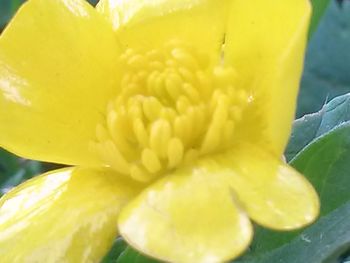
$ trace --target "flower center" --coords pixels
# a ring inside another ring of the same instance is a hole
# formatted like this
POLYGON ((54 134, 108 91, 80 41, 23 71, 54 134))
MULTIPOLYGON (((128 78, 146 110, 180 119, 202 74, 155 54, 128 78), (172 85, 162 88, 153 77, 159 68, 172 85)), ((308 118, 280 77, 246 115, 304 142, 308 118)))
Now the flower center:
POLYGON ((236 126, 240 120, 243 111, 249 102, 247 91, 236 87, 236 74, 233 68, 220 66, 214 68, 209 65, 209 58, 190 47, 176 42, 172 42, 161 49, 146 51, 138 51, 129 49, 119 58, 123 64, 123 72, 119 95, 107 106, 106 123, 98 125, 95 147, 105 164, 123 174, 128 174, 135 180, 147 182, 185 163, 191 162, 198 157, 224 150, 232 145, 236 126))

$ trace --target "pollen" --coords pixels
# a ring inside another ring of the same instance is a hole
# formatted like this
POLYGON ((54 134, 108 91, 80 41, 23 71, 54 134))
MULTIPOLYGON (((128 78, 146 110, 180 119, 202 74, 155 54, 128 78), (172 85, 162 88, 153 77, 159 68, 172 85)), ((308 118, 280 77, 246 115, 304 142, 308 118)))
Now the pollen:
POLYGON ((96 132, 96 140, 93 144, 93 148, 97 151, 103 163, 120 173, 130 176, 137 181, 148 182, 180 166, 193 161, 198 157, 219 152, 231 147, 234 142, 235 131, 249 102, 249 94, 237 85, 237 73, 233 68, 220 65, 213 68, 208 57, 183 43, 173 41, 161 48, 152 50, 140 50, 128 49, 120 58, 123 70, 118 95, 110 101, 107 107, 105 122, 97 125, 96 132))

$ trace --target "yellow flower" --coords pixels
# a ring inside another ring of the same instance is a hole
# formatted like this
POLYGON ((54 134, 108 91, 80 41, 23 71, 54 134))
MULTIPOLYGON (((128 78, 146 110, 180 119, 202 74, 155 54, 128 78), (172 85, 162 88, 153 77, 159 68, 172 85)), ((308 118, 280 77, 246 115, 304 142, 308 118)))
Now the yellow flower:
POLYGON ((304 226, 314 221, 319 209, 318 197, 310 184, 297 172, 281 160, 290 133, 301 72, 311 5, 305 0, 101 0, 96 10, 82 0, 30 0, 20 10, 2 35, 0 41, 0 145, 24 157, 65 164, 73 167, 50 172, 28 181, 8 193, 0 200, 0 262, 97 262, 107 252, 116 236, 120 233, 129 244, 146 254, 162 260, 174 262, 221 262, 236 257, 246 249, 252 238, 251 218, 254 222, 273 229, 288 230, 304 226))

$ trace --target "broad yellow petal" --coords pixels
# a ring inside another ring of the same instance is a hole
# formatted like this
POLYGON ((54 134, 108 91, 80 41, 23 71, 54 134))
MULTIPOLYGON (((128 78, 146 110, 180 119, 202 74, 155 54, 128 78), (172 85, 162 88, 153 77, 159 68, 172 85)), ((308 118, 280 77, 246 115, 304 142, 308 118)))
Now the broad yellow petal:
POLYGON ((255 99, 254 104, 259 116, 253 115, 263 123, 258 126, 257 121, 246 121, 248 127, 241 133, 251 137, 252 133, 247 131, 256 123, 256 131, 263 131, 266 143, 277 156, 282 154, 290 134, 291 124, 294 118, 297 93, 302 69, 305 46, 310 14, 310 4, 308 0, 233 0, 229 17, 228 28, 225 45, 225 58, 226 64, 231 65, 236 69, 242 85, 251 92, 255 99))
POLYGON ((200 164, 192 168, 183 169, 151 186, 124 208, 119 217, 119 230, 122 236, 133 246, 143 252, 156 258, 171 262, 193 263, 198 262, 223 262, 240 254, 249 244, 252 234, 252 228, 249 220, 236 202, 227 183, 208 171, 206 167, 200 164))
POLYGON ((30 0, 21 8, 0 38, 0 145, 20 155, 34 159, 71 164, 85 164, 92 165, 95 158, 89 151, 89 141, 95 139, 96 125, 103 117, 108 101, 118 91, 115 82, 118 74, 117 63, 119 51, 111 26, 84 0, 30 0))
POLYGON ((170 41, 175 40, 181 41, 192 45, 200 52, 204 52, 208 54, 217 61, 220 57, 220 50, 223 42, 228 11, 229 0, 223 0, 219 3, 215 0, 147 0, 143 1, 135 0, 101 0, 97 8, 112 24, 117 33, 119 41, 126 47, 156 48, 170 41))
POLYGON ((225 172, 228 176, 231 186, 237 194, 249 216, 259 224, 271 228, 279 230, 289 230, 302 227, 313 222, 318 215, 319 211, 319 199, 312 185, 301 175, 295 170, 287 164, 255 146, 249 145, 242 145, 237 147, 235 151, 224 157, 226 164, 221 167, 231 167, 225 172))
POLYGON ((104 171, 97 171, 78 168, 67 168, 45 174, 28 181, 6 194, 0 201, 0 257, 2 263, 27 262, 98 262, 108 250, 117 234, 117 218, 120 210, 129 199, 133 197, 138 187, 126 181, 118 180, 115 174, 104 171))

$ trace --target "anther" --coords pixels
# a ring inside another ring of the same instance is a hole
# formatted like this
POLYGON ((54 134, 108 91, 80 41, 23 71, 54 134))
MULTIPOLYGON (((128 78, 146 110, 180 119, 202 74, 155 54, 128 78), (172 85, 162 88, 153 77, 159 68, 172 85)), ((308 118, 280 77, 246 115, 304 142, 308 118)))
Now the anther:
POLYGON ((161 110, 163 106, 162 105, 155 97, 147 97, 149 98, 145 98, 142 105, 143 107, 143 111, 145 115, 149 121, 153 121, 159 117, 160 113, 161 110))
POLYGON ((167 151, 168 157, 168 166, 169 168, 173 168, 180 164, 182 160, 184 153, 184 147, 181 140, 177 138, 172 138, 169 142, 167 151))
POLYGON ((176 101, 182 92, 182 79, 176 74, 171 74, 166 78, 165 85, 168 93, 174 101, 176 101))
POLYGON ((143 56, 139 55, 136 55, 129 58, 128 63, 127 61, 129 67, 131 67, 135 69, 141 68, 145 68, 146 64, 146 60, 143 56))
POLYGON ((143 150, 141 158, 142 162, 142 163, 147 170, 151 173, 155 173, 161 170, 161 163, 157 155, 151 150, 147 148, 143 150))
POLYGON ((148 142, 149 138, 147 137, 149 137, 145 127, 144 124, 140 118, 138 118, 133 121, 133 129, 135 136, 136 137, 138 142, 142 147, 146 147, 148 146, 148 142))
POLYGON ((184 50, 177 48, 176 48, 171 51, 172 56, 181 64, 184 65, 193 70, 197 68, 197 64, 194 58, 186 52, 184 50))
POLYGON ((150 132, 150 146, 153 151, 161 158, 165 158, 167 154, 167 146, 171 137, 171 127, 167 120, 161 119, 159 119, 152 124, 150 132))
POLYGON ((210 57, 200 54, 193 48, 177 41, 173 41, 162 48, 146 51, 129 49, 120 57, 123 67, 122 76, 117 96, 107 106, 105 122, 96 125, 96 141, 90 144, 100 156, 103 163, 107 166, 138 181, 148 182, 155 177, 168 174, 170 169, 176 169, 185 163, 190 163, 204 155, 214 154, 233 145, 235 132, 238 128, 245 108, 252 99, 245 90, 236 87, 237 74, 233 68, 220 66, 213 68, 209 67, 210 57))

